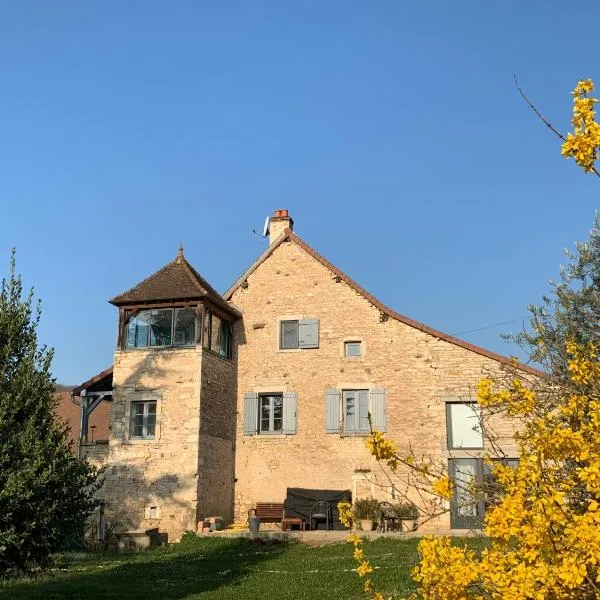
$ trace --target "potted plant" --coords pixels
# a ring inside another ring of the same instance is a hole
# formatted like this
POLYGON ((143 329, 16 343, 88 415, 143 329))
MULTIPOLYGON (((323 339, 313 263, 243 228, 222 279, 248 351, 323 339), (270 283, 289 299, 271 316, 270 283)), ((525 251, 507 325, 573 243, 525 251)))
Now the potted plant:
POLYGON ((419 513, 417 506, 411 502, 402 502, 397 505, 396 510, 397 513, 402 522, 403 529, 407 531, 414 531, 416 528, 416 524, 418 519, 419 513))
POLYGON ((362 499, 357 499, 354 504, 352 512, 352 518, 354 523, 360 522, 361 528, 364 531, 372 531, 379 518, 378 501, 372 498, 364 498, 362 499))

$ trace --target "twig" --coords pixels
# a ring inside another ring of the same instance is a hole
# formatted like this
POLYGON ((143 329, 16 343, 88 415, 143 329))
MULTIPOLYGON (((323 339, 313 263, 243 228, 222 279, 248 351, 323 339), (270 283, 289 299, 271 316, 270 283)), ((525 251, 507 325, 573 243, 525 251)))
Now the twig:
POLYGON ((524 100, 528 105, 545 125, 562 140, 566 141, 565 136, 554 127, 540 112, 528 98, 520 86, 516 74, 513 75, 516 87, 519 93, 524 100))
MULTIPOLYGON (((556 135, 563 141, 567 141, 566 140, 565 136, 552 125, 542 114, 537 108, 529 99, 526 95, 520 85, 517 77, 515 73, 513 76, 517 90, 523 99, 541 121, 556 135)), ((596 175, 596 176, 600 177, 600 172, 595 168, 597 167, 592 167, 590 171, 596 175)))

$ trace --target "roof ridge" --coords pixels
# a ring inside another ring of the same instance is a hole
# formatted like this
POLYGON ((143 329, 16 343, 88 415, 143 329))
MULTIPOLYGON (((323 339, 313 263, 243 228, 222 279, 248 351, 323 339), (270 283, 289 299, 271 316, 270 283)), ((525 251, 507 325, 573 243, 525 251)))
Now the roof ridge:
MULTIPOLYGON (((230 300, 234 292, 238 289, 242 282, 264 262, 282 242, 288 239, 297 245, 337 276, 374 306, 383 313, 409 326, 445 341, 504 364, 510 364, 514 361, 510 358, 445 333, 416 320, 410 318, 392 309, 379 300, 342 271, 326 259, 290 229, 286 229, 279 237, 224 294, 225 300, 230 300)), ((518 363, 517 367, 534 375, 543 375, 542 371, 523 363, 518 363)))

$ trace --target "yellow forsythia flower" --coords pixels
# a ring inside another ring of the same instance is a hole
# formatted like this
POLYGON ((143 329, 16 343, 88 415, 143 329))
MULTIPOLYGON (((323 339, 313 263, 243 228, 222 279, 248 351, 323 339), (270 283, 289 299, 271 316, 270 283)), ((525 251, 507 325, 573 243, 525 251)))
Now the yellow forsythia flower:
POLYGON ((453 485, 448 477, 444 477, 437 480, 433 483, 432 488, 435 494, 445 499, 449 499, 452 497, 453 489, 453 485))

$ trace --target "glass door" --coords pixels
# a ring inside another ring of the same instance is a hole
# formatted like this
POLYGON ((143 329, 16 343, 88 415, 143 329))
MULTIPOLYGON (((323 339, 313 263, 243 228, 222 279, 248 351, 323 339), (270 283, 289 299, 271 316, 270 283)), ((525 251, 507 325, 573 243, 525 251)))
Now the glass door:
POLYGON ((482 483, 483 471, 482 459, 450 459, 449 464, 449 475, 454 484, 454 492, 451 502, 451 528, 456 529, 480 529, 483 524, 483 517, 485 510, 484 498, 477 491, 478 484, 482 483))

